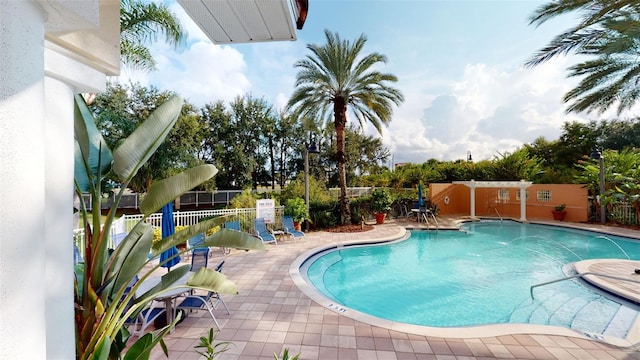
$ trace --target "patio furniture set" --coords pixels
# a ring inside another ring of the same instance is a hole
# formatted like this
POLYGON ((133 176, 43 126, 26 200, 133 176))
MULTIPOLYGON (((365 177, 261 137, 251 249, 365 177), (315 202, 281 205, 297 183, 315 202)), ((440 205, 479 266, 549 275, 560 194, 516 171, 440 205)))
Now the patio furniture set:
MULTIPOLYGON (((205 234, 201 233, 189 239, 187 245, 191 259, 191 266, 189 272, 175 282, 176 287, 163 292, 154 298, 149 307, 142 311, 133 322, 133 335, 142 336, 150 324, 159 322, 166 324, 173 322, 177 313, 186 310, 191 311, 204 310, 208 311, 218 330, 222 329, 213 313, 221 303, 226 312, 231 314, 221 295, 214 292, 208 292, 204 294, 196 293, 192 288, 182 287, 193 273, 203 267, 208 267, 208 260, 210 256, 210 248, 202 245, 205 239, 205 234), (163 314, 166 318, 162 319, 163 314)), ((264 218, 258 218, 254 220, 253 235, 259 238, 264 243, 273 243, 277 246, 277 238, 290 237, 294 240, 304 236, 303 232, 295 230, 291 216, 284 216, 282 230, 272 230, 268 228, 264 218)), ((159 283, 161 277, 155 277, 145 280, 136 291, 136 296, 140 296, 159 283)), ((225 223, 225 228, 230 230, 241 231, 239 221, 230 221, 225 223)), ((221 272, 224 261, 216 266, 215 271, 221 272)), ((183 312, 183 316, 187 316, 187 312, 183 312)))

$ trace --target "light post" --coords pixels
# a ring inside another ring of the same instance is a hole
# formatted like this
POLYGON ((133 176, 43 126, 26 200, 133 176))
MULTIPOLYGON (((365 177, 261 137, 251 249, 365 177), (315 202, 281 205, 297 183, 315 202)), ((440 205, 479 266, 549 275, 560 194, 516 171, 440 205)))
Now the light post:
MULTIPOLYGON (((309 171, 309 153, 316 154, 320 152, 315 141, 316 140, 312 140, 310 144, 305 143, 304 162, 304 170, 305 192, 305 201, 307 213, 309 213, 309 171)), ((305 221, 305 230, 308 231, 309 229, 308 221, 305 221)))
POLYGON ((589 157, 592 159, 599 159, 599 196, 598 201, 600 208, 600 216, 601 224, 605 224, 606 220, 606 210, 602 200, 605 190, 604 164, 604 158, 600 150, 596 146, 589 157))
POLYGON ((467 161, 470 162, 472 161, 472 156, 471 151, 467 151, 467 161))

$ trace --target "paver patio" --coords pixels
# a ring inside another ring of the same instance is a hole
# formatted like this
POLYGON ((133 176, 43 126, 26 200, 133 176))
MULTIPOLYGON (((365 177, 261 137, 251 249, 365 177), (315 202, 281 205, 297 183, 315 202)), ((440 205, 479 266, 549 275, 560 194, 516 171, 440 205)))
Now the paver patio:
MULTIPOLYGON (((416 222, 392 221, 386 224, 374 226, 374 230, 358 233, 308 232, 304 240, 279 242, 277 246, 269 244, 266 252, 232 250, 228 256, 216 250, 210 263, 214 265, 225 259, 224 273, 238 285, 239 295, 224 297, 232 313, 229 316, 219 307, 215 314, 223 329, 216 334, 216 341, 232 341, 231 349, 215 358, 222 359, 273 359, 274 352, 281 355, 284 348, 289 348, 290 355, 300 353, 300 359, 360 359, 364 360, 423 359, 453 360, 460 359, 611 359, 640 360, 640 343, 634 347, 622 348, 583 338, 552 335, 521 334, 476 338, 434 337, 408 334, 366 324, 338 314, 315 303, 295 286, 289 274, 290 264, 301 254, 315 247, 354 240, 382 239, 392 237, 405 227, 420 227, 416 222)), ((169 359, 203 359, 193 350, 202 336, 215 326, 206 310, 190 314, 165 340, 169 350, 169 359)), ((157 346, 152 353, 152 359, 167 359, 157 346)), ((453 219, 441 219, 440 227, 451 227, 453 219)), ((628 234, 639 236, 637 231, 628 234)))

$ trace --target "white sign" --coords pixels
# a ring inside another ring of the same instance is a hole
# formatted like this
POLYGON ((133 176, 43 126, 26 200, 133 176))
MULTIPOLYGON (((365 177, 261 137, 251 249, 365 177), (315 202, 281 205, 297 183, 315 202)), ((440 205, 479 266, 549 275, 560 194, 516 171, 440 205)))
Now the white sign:
POLYGON ((275 201, 272 199, 263 199, 257 200, 256 207, 256 218, 264 218, 266 224, 275 222, 275 201))

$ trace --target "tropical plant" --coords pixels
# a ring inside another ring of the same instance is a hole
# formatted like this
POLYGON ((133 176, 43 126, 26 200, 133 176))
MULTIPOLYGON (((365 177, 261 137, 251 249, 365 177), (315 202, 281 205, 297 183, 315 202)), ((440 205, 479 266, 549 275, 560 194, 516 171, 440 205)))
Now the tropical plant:
POLYGON ((347 123, 347 111, 349 107, 362 127, 365 122, 372 124, 380 133, 382 125, 386 125, 391 121, 392 105, 398 105, 405 100, 400 91, 387 84, 398 80, 394 75, 379 72, 371 69, 379 63, 386 63, 386 56, 376 52, 363 56, 362 51, 367 39, 363 34, 352 43, 347 40, 342 40, 338 34, 325 30, 327 43, 324 45, 310 44, 306 47, 313 53, 305 59, 297 61, 294 66, 300 69, 296 76, 296 88, 286 107, 295 114, 298 119, 311 119, 322 122, 333 122, 336 133, 336 150, 335 159, 337 163, 340 188, 341 223, 348 223, 350 219, 350 212, 346 189, 347 183, 345 165, 347 161, 345 150, 345 130, 347 123))
POLYGON ((240 194, 236 196, 231 199, 230 208, 256 208, 256 201, 261 198, 258 194, 252 192, 251 189, 244 189, 240 194))
POLYGON ((634 105, 640 95, 636 85, 640 80, 638 70, 640 63, 637 58, 637 49, 640 44, 640 2, 626 0, 554 0, 536 9, 529 23, 539 25, 554 17, 571 12, 579 12, 582 18, 578 25, 556 36, 548 45, 537 52, 525 65, 534 66, 551 59, 555 56, 572 52, 579 55, 587 55, 595 58, 577 64, 569 68, 571 77, 584 76, 580 83, 563 97, 565 102, 571 102, 566 112, 594 111, 603 112, 616 103, 618 114, 634 105))
POLYGON ((287 348, 285 348, 281 357, 279 357, 275 352, 274 355, 274 359, 277 360, 298 360, 300 355, 301 354, 297 354, 292 357, 289 357, 289 349, 287 348))
POLYGON ((310 220, 309 213, 306 204, 302 198, 296 197, 297 198, 288 199, 285 205, 284 210, 284 214, 292 216, 294 222, 301 223, 306 220, 310 220))
MULTIPOLYGON (((286 204, 287 199, 298 197, 302 199, 305 195, 305 180, 304 173, 299 173, 297 177, 289 182, 285 188, 281 192, 281 202, 286 204)), ((317 201, 327 201, 331 200, 331 196, 324 183, 317 180, 315 176, 310 175, 308 178, 308 193, 310 202, 317 201)))
POLYGON ((371 210, 377 213, 386 213, 390 211, 393 200, 389 191, 385 188, 377 188, 372 191, 371 198, 371 210))
MULTIPOLYGON (((115 148, 120 142, 131 134, 149 115, 156 108, 176 94, 169 91, 162 91, 152 86, 146 87, 136 84, 127 85, 119 84, 109 84, 105 92, 97 94, 95 101, 90 108, 96 119, 96 123, 107 143, 110 148, 115 148)), ((141 193, 145 191, 154 179, 162 179, 194 166, 204 163, 197 158, 195 154, 202 146, 200 137, 202 125, 193 106, 189 103, 185 103, 175 124, 166 139, 136 174, 128 186, 130 190, 141 193)), ((114 174, 108 179, 117 183, 118 177, 114 174)))
POLYGON ((186 33, 182 28, 178 19, 165 4, 135 0, 120 0, 120 45, 121 63, 136 69, 147 70, 155 70, 155 61, 145 43, 156 41, 159 33, 164 34, 168 43, 177 47, 185 41, 186 33))
MULTIPOLYGON (((160 343, 167 354, 162 338, 180 318, 161 329, 144 335, 125 350, 130 334, 126 325, 129 319, 133 319, 161 292, 174 287, 174 283, 189 272, 189 265, 175 267, 162 276, 158 284, 140 296, 135 296, 136 290, 161 264, 150 266, 149 253, 154 258, 164 251, 199 233, 224 222, 224 218, 217 218, 199 223, 154 243, 152 226, 146 222, 147 217, 178 196, 215 175, 217 169, 211 165, 201 165, 152 184, 140 205, 143 217, 133 228, 114 251, 107 248, 111 227, 119 204, 127 185, 139 170, 161 144, 177 120, 184 102, 178 97, 172 97, 154 111, 147 120, 143 123, 112 152, 97 128, 93 117, 82 96, 76 95, 75 100, 75 189, 78 196, 90 193, 93 209, 99 209, 102 196, 102 180, 112 171, 123 184, 102 224, 100 211, 95 211, 89 216, 84 201, 80 202, 80 212, 84 227, 85 246, 82 250, 84 261, 76 266, 74 286, 76 359, 120 359, 122 351, 126 351, 125 359, 148 359, 154 346, 160 343)), ((184 286, 229 294, 237 293, 236 286, 220 273, 204 267, 190 277, 184 286)), ((264 249, 264 244, 247 234, 222 229, 205 239, 205 245, 251 249, 264 249)))
POLYGON ((563 203, 563 204, 558 205, 554 207, 554 210, 560 212, 564 211, 566 207, 566 204, 563 203))
POLYGON ((194 349, 205 349, 205 351, 196 350, 197 353, 203 356, 208 360, 212 360, 218 355, 227 351, 232 343, 228 341, 214 343, 215 339, 215 335, 214 330, 210 328, 207 336, 203 336, 198 340, 200 340, 199 344, 194 347, 194 349))

